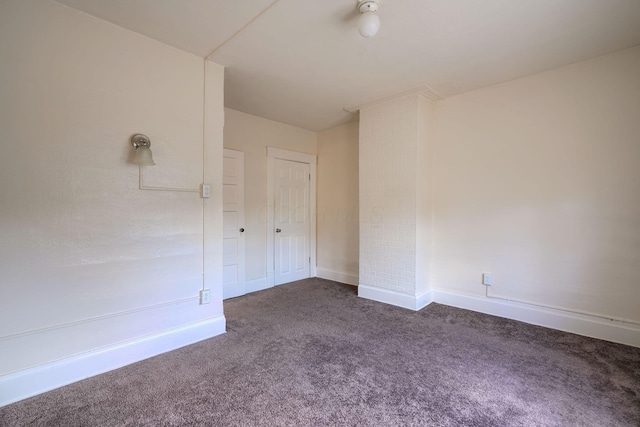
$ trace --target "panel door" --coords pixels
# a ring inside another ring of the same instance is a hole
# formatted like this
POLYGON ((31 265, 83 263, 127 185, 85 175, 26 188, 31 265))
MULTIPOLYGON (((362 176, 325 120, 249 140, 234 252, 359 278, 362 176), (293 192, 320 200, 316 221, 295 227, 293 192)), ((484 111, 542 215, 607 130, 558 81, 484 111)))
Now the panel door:
POLYGON ((223 299, 235 297, 245 294, 245 265, 244 212, 244 152, 225 149, 223 156, 223 299))
POLYGON ((291 282, 309 277, 310 271, 310 190, 310 169, 309 164, 285 160, 275 159, 274 238, 274 279, 276 285, 291 282))

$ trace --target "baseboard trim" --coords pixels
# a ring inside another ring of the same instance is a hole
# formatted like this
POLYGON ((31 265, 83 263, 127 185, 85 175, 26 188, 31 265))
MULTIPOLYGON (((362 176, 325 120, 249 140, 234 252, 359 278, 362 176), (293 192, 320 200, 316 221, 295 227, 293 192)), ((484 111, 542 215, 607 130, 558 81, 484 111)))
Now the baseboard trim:
POLYGON ((225 333, 226 329, 226 318, 222 315, 213 318, 110 346, 7 375, 0 378, 0 407, 103 373, 206 339, 225 333))
POLYGON ((356 275, 341 272, 337 272, 329 269, 318 267, 316 273, 316 277, 356 286, 358 286, 359 282, 359 277, 356 275))
POLYGON ((246 292, 245 283, 240 283, 232 286, 226 285, 223 286, 223 300, 237 297, 245 294, 246 292))
POLYGON ((615 321, 609 321, 591 316, 571 313, 565 311, 529 305, 529 304, 480 297, 446 291, 439 289, 432 289, 433 302, 515 320, 585 336, 637 347, 640 347, 640 327, 615 321))
POLYGON ((274 286, 272 285, 270 286, 266 277, 261 277, 263 278, 253 279, 245 282, 246 293, 250 293, 259 291, 267 289, 274 286))
POLYGON ((418 295, 410 295, 390 290, 360 284, 358 287, 358 296, 364 298, 416 311, 421 309, 433 302, 431 289, 418 295))

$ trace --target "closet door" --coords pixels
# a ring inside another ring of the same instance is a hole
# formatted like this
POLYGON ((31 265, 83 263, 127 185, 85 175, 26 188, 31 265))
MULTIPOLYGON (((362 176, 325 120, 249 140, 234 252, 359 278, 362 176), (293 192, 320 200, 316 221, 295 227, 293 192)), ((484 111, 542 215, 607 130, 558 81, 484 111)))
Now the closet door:
POLYGON ((223 299, 237 297, 246 293, 245 284, 245 260, 244 197, 244 153, 234 150, 224 149, 223 160, 223 299))

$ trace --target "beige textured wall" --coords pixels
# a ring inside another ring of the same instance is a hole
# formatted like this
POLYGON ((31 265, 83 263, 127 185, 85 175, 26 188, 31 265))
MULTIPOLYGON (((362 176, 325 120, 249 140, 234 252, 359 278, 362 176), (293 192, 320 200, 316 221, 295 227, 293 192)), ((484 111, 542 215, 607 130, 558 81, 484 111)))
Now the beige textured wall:
POLYGON ((358 122, 351 122, 318 133, 317 236, 317 264, 320 275, 337 273, 350 276, 357 285, 359 258, 358 168, 358 122))
POLYGON ((317 133, 289 125, 262 118, 230 109, 225 109, 224 142, 224 148, 245 152, 245 241, 246 277, 247 281, 266 278, 266 239, 267 167, 266 146, 317 155, 317 133))
POLYGON ((416 245, 416 296, 430 290, 431 284, 432 257, 433 241, 433 181, 434 149, 436 142, 436 104, 421 95, 418 99, 418 127, 416 161, 416 245))
MULTIPOLYGON (((137 166, 130 163, 129 136, 140 131, 150 137, 157 166, 145 168, 145 185, 198 189, 203 177, 203 60, 48 0, 0 1, 0 203, 0 375, 222 315, 220 289, 212 289, 212 304, 201 306, 196 299, 204 279, 214 287, 221 283, 219 260, 203 266, 203 245, 213 257, 219 257, 220 201, 214 197, 204 204, 198 193, 139 191, 137 166), (203 240, 203 215, 210 220, 209 242, 203 240)), ((221 159, 223 68, 208 64, 208 133, 207 168, 220 171, 221 159)), ((210 176, 212 183, 220 182, 217 176, 210 176)))
POLYGON ((433 281, 435 287, 483 297, 486 288, 481 285, 481 273, 487 271, 495 275, 490 294, 615 317, 640 321, 640 69, 640 47, 447 99, 438 104, 438 143, 435 155, 435 250, 433 281))
POLYGON ((360 286, 359 295, 374 299, 379 298, 402 306, 415 308, 427 303, 431 280, 433 236, 433 175, 434 147, 436 143, 436 105, 421 94, 415 94, 371 105, 360 112, 359 160, 360 164, 359 186, 360 220, 360 286))
POLYGON ((409 295, 416 295, 416 204, 419 95, 413 95, 368 107, 360 111, 359 134, 359 161, 360 264, 359 284, 409 295))

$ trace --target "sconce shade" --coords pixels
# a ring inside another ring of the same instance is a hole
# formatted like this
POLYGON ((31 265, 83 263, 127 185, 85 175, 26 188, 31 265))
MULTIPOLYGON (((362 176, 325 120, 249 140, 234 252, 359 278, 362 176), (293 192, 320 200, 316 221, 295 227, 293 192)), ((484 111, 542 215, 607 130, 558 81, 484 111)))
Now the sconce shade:
POLYGON ((150 149, 150 139, 146 135, 140 134, 136 134, 131 137, 131 144, 135 149, 135 153, 132 162, 139 165, 156 165, 152 157, 152 153, 150 149))
POLYGON ((142 147, 137 148, 133 159, 133 163, 140 165, 156 165, 152 157, 152 153, 149 147, 145 146, 140 146, 142 147))

